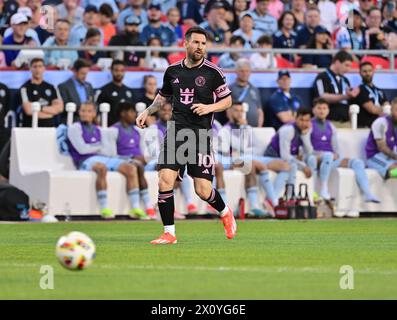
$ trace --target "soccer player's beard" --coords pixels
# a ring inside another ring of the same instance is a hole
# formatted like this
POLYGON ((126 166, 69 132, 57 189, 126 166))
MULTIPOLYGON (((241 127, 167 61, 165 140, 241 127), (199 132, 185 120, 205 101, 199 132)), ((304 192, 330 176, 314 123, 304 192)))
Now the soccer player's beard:
POLYGON ((202 60, 204 56, 204 53, 202 52, 197 52, 197 50, 195 51, 191 53, 190 53, 188 57, 191 63, 194 64, 202 60))

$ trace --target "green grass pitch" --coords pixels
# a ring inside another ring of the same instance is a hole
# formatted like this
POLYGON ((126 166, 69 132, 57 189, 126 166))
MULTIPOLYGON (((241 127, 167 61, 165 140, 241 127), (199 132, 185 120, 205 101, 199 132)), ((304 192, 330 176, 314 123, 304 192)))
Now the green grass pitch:
POLYGON ((74 222, 54 224, 0 224, 0 299, 229 299, 397 299, 397 219, 364 219, 344 220, 291 221, 240 221, 237 239, 229 240, 225 238, 222 225, 219 221, 186 221, 177 223, 178 244, 174 246, 152 246, 148 242, 161 233, 160 222, 74 222), (97 257, 93 265, 87 270, 74 272, 63 269, 56 260, 54 252, 57 238, 71 231, 82 231, 92 237, 97 247, 97 257), (54 266, 54 290, 43 290, 39 288, 41 264, 54 266), (354 290, 344 290, 340 289, 340 268, 344 265, 351 265, 354 271, 354 290))

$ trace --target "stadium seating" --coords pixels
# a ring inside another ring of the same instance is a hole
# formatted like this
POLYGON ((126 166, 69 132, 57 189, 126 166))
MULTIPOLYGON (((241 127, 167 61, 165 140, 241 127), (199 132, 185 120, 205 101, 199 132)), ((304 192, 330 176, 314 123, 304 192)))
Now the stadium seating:
MULTIPOLYGON (((397 180, 390 179, 386 181, 373 169, 366 169, 370 183, 371 190, 381 201, 381 205, 364 203, 358 187, 356 183, 354 174, 351 169, 339 168, 331 173, 330 186, 331 196, 335 197, 338 211, 351 210, 357 210, 361 212, 390 212, 397 211, 397 199, 395 191, 397 188, 397 180)), ((338 129, 338 133, 340 152, 341 156, 352 158, 356 158, 365 159, 365 146, 370 129, 349 130, 351 129, 338 129)))
MULTIPOLYGON (((99 214, 99 208, 97 204, 95 192, 95 173, 76 171, 70 158, 59 153, 56 138, 56 132, 54 128, 41 128, 37 129, 23 128, 14 128, 12 132, 11 164, 10 173, 10 182, 27 193, 33 201, 41 201, 46 203, 50 212, 59 215, 64 214, 67 204, 74 215, 88 215, 99 214)), ((128 213, 129 207, 129 202, 126 195, 126 182, 124 177, 117 173, 108 173, 109 207, 113 209, 115 213, 123 215, 128 213)), ((230 204, 233 208, 237 207, 239 199, 246 196, 244 188, 244 175, 237 171, 225 171, 226 191, 230 204)), ((266 145, 274 134, 274 128, 255 128, 253 137, 257 154, 263 154, 266 145)), ((145 175, 149 183, 149 190, 152 201, 156 202, 158 189, 157 184, 158 180, 157 172, 146 172, 145 175)), ((191 179, 193 201, 199 206, 199 212, 205 212, 206 203, 200 200, 194 193, 193 184, 191 179)), ((313 191, 311 179, 306 179, 302 172, 298 172, 298 183, 304 182, 308 183, 309 191, 313 191)), ((176 197, 177 210, 185 212, 183 205, 182 196, 177 192, 176 197)), ((275 178, 274 172, 271 178, 275 178)))

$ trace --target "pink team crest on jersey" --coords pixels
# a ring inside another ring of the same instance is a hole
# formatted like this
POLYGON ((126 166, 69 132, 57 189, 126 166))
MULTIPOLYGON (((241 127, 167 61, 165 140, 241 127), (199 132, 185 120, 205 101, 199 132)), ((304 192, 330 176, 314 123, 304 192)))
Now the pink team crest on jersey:
POLYGON ((180 93, 181 99, 180 97, 180 102, 186 105, 191 104, 193 101, 194 93, 194 89, 190 89, 188 88, 184 89, 180 88, 180 93))
POLYGON ((195 83, 198 87, 203 87, 205 85, 206 81, 204 77, 202 76, 198 76, 197 78, 196 76, 195 83))

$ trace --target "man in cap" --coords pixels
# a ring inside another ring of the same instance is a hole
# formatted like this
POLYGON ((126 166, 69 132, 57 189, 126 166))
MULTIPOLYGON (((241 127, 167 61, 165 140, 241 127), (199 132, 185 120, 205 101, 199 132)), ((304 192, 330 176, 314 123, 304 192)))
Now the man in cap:
POLYGON ((177 37, 170 27, 166 26, 161 23, 161 7, 159 4, 155 4, 151 3, 148 8, 148 17, 149 23, 144 27, 140 36, 140 40, 145 44, 147 44, 148 40, 153 37, 157 37, 161 39, 162 45, 167 47, 171 46, 176 45, 177 41, 177 37))
MULTIPOLYGON (((11 18, 12 34, 7 37, 3 39, 3 45, 20 45, 37 46, 36 42, 30 37, 26 35, 28 27, 28 20, 26 16, 20 13, 15 13, 11 18)), ((10 66, 14 65, 16 59, 20 51, 21 50, 4 50, 7 65, 10 66)))
POLYGON ((141 19, 141 23, 142 25, 146 25, 148 21, 147 12, 144 8, 144 0, 128 0, 127 5, 127 6, 119 15, 117 19, 117 27, 118 31, 122 31, 124 26, 124 23, 127 17, 132 16, 138 17, 141 19))
MULTIPOLYGON (((125 19, 124 26, 124 31, 120 34, 115 35, 110 39, 109 46, 143 46, 143 43, 139 39, 140 35, 139 31, 139 27, 141 22, 140 18, 136 16, 130 15, 125 19)), ((115 53, 112 59, 118 58, 124 61, 125 65, 130 66, 144 66, 144 61, 145 53, 143 52, 127 51, 129 52, 125 52, 115 53)))
MULTIPOLYGON (((70 44, 78 47, 85 38, 88 29, 93 28, 97 28, 98 19, 99 19, 97 7, 89 4, 85 9, 83 17, 83 23, 80 24, 73 27, 70 32, 70 44)), ((103 35, 100 29, 101 35, 101 39, 100 43, 103 44, 103 35)))
MULTIPOLYGON (((32 10, 28 7, 19 7, 17 11, 17 13, 22 14, 27 17, 28 23, 28 27, 25 34, 34 40, 36 44, 40 44, 40 41, 37 32, 33 29, 32 28, 32 22, 31 24, 32 18, 32 10)), ((5 30, 3 37, 5 38, 12 34, 14 32, 13 31, 12 27, 10 27, 5 30)))
POLYGON ((302 99, 298 96, 291 93, 291 78, 290 74, 288 70, 280 70, 278 73, 277 83, 279 88, 271 95, 269 102, 268 108, 268 112, 266 112, 266 119, 268 119, 272 122, 268 124, 276 129, 276 131, 283 125, 295 120, 296 111, 301 107, 303 107, 302 99))

